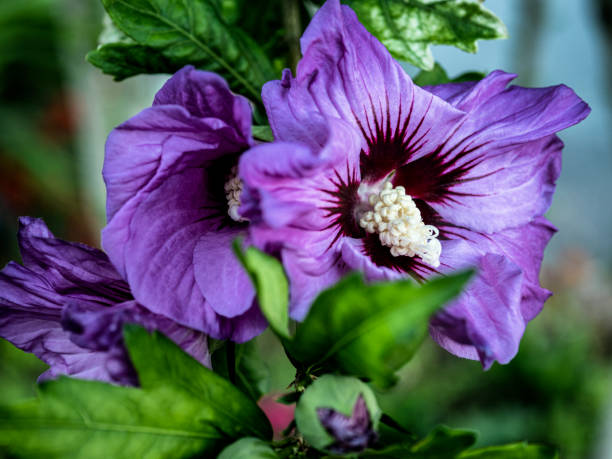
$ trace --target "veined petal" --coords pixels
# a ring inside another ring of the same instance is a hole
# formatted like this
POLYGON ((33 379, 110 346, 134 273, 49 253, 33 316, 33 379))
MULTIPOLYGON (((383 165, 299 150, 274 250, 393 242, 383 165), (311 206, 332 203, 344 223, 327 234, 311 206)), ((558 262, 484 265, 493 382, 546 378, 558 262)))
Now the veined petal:
POLYGON ((54 237, 41 219, 20 218, 19 240, 25 266, 10 262, 0 273, 0 335, 24 351, 33 353, 51 366, 40 378, 44 379, 64 374, 86 379, 93 379, 124 384, 135 384, 136 380, 122 343, 121 327, 124 322, 137 323, 163 332, 204 364, 210 366, 205 335, 181 326, 166 318, 154 314, 133 301, 129 288, 112 266, 104 253, 82 244, 67 242, 54 237))
MULTIPOLYGON (((443 348, 456 355, 466 358, 480 360, 487 370, 495 360, 507 364, 516 354, 526 323, 521 313, 521 287, 523 280, 523 272, 517 265, 504 256, 489 253, 479 258, 477 268, 479 273, 458 299, 440 313, 432 320, 430 330, 432 336, 443 348)), ((456 263, 464 263, 463 258, 456 263)))
POLYGON ((340 5, 339 0, 329 0, 319 10, 305 32, 301 42, 303 57, 298 66, 296 79, 285 73, 282 80, 268 83, 264 86, 262 94, 275 137, 280 140, 312 142, 308 129, 313 112, 329 117, 338 117, 359 128, 362 136, 361 172, 363 180, 371 182, 378 181, 422 149, 429 151, 444 140, 449 127, 461 120, 464 114, 441 99, 414 85, 401 67, 391 56, 384 46, 366 31, 350 8, 340 5))
MULTIPOLYGON (((217 339, 230 338, 235 332, 235 328, 227 318, 218 315, 206 299, 196 277, 196 266, 201 266, 202 253, 197 253, 196 249, 201 237, 217 229, 215 222, 206 218, 207 214, 202 212, 202 190, 207 190, 203 169, 192 168, 170 176, 144 199, 130 217, 126 228, 118 213, 104 231, 105 244, 119 248, 128 260, 125 264, 127 278, 135 298, 153 312, 173 319, 185 326, 202 331, 217 339), (127 238, 119 240, 107 238, 115 234, 125 234, 127 238)), ((234 307, 229 298, 223 305, 216 303, 217 308, 225 307, 232 311, 234 307)), ((257 318, 256 322, 260 333, 265 327, 265 323, 257 318)), ((221 238, 220 243, 230 243, 226 238, 221 238)), ((243 322, 240 315, 234 319, 239 323, 243 322)), ((244 326, 253 329, 252 324, 244 322, 244 326)), ((226 255, 235 256, 228 251, 226 255)))
MULTIPOLYGON (((303 240, 309 240, 309 250, 312 256, 319 257, 329 250, 342 232, 342 221, 336 226, 336 220, 351 220, 348 225, 354 225, 352 211, 353 198, 359 178, 358 156, 359 148, 359 134, 344 122, 337 119, 328 119, 325 130, 319 125, 320 132, 325 134, 323 146, 317 148, 296 142, 277 142, 256 146, 244 154, 240 161, 239 172, 244 184, 242 213, 258 227, 278 228, 283 227, 286 233, 281 234, 263 230, 272 239, 282 240, 284 244, 290 239, 295 239, 297 244, 303 248, 303 240)), ((258 239, 260 243, 264 234, 260 229, 258 239)))
POLYGON ((448 132, 448 138, 429 154, 421 151, 399 170, 393 184, 405 186, 408 194, 424 199, 445 219, 455 224, 486 232, 493 232, 527 223, 534 217, 545 212, 550 204, 555 181, 559 177, 562 143, 554 136, 557 132, 579 122, 587 116, 591 109, 566 86, 531 89, 514 86, 505 88, 514 76, 497 70, 478 83, 447 84, 428 88, 431 92, 447 99, 451 104, 469 113, 464 121, 448 132))
POLYGON ((228 214, 228 204, 224 188, 239 155, 251 145, 250 130, 251 109, 245 98, 232 94, 224 80, 216 75, 188 67, 176 73, 157 94, 154 105, 114 130, 108 138, 103 172, 108 192, 108 225, 103 231, 103 245, 112 261, 130 285, 135 298, 154 312, 219 339, 239 336, 241 340, 250 339, 265 328, 263 317, 253 310, 252 291, 235 259, 230 247, 215 246, 217 255, 227 257, 208 264, 201 249, 228 242, 223 236, 215 242, 211 232, 226 228, 244 228, 247 224, 235 222, 228 214), (225 277, 230 269, 234 269, 234 275, 227 277, 245 287, 235 290, 236 284, 229 285, 231 292, 212 287, 210 279, 215 267, 222 270, 225 277), (234 301, 238 292, 244 293, 239 302, 234 301))
POLYGON ((545 247, 557 230, 543 217, 537 217, 532 222, 518 227, 508 228, 493 234, 476 233, 462 228, 453 228, 454 237, 464 239, 474 250, 481 254, 492 253, 503 255, 520 267, 524 275, 522 290, 521 309, 522 316, 526 322, 532 320, 541 310, 545 301, 549 298, 551 293, 540 286, 539 274, 545 247))
POLYGON ((185 108, 192 117, 205 119, 207 118, 220 120, 233 128, 234 132, 229 138, 237 137, 245 143, 251 143, 251 108, 249 102, 245 97, 233 94, 224 79, 215 73, 197 70, 192 66, 186 66, 177 72, 169 79, 155 96, 153 105, 179 105, 185 108))
POLYGON ((560 175, 562 142, 555 136, 551 136, 520 145, 496 155, 494 151, 485 151, 451 161, 433 155, 420 158, 400 168, 393 180, 394 184, 404 186, 408 194, 426 202, 447 222, 479 231, 491 233, 507 228, 526 224, 535 216, 545 214, 551 203, 556 181, 560 175))

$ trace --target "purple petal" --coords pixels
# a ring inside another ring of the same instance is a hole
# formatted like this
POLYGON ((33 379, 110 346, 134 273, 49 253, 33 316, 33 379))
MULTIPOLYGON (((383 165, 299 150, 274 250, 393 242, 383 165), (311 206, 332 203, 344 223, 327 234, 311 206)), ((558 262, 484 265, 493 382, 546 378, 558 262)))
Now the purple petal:
POLYGON ((225 80, 215 73, 197 70, 192 66, 186 66, 171 77, 155 96, 153 105, 179 105, 185 108, 194 118, 210 118, 222 121, 233 128, 238 137, 242 139, 244 143, 249 143, 251 136, 251 106, 246 98, 232 93, 225 80))
POLYGON ((362 177, 369 181, 378 181, 390 172, 394 165, 402 165, 413 150, 441 144, 448 133, 448 127, 463 118, 464 114, 428 92, 414 85, 401 67, 391 56, 384 46, 366 31, 350 8, 340 5, 339 0, 330 0, 324 4, 314 17, 301 40, 303 57, 298 65, 296 79, 285 73, 283 81, 274 81, 264 85, 262 96, 275 137, 280 140, 312 142, 311 126, 313 113, 320 113, 326 117, 341 118, 360 130, 362 135, 362 146, 367 154, 361 159, 367 163, 367 171, 362 169, 362 177), (411 148, 398 148, 393 142, 401 136, 404 142, 411 148))
POLYGON ((121 278, 102 251, 80 244, 56 239, 40 219, 21 218, 19 240, 26 267, 10 262, 0 273, 0 335, 21 349, 33 353, 50 365, 50 369, 42 375, 42 379, 64 374, 86 379, 93 379, 124 384, 134 384, 136 380, 122 344, 121 332, 123 322, 138 323, 150 329, 159 329, 205 365, 210 366, 205 335, 181 326, 166 318, 155 315, 133 301, 127 284, 121 278))
POLYGON ((328 447, 330 451, 341 454, 362 451, 377 440, 378 436, 373 429, 372 421, 365 400, 360 393, 350 417, 333 409, 321 407, 316 410, 319 420, 328 433, 335 439, 334 443, 328 447))
POLYGON ((200 237, 194 249, 194 271, 197 284, 210 307, 219 315, 230 318, 243 314, 252 306, 255 299, 255 292, 247 273, 240 264, 232 249, 232 241, 240 235, 240 231, 232 230, 222 230, 208 233, 200 237))
POLYGON ((502 153, 495 153, 494 149, 451 159, 442 160, 434 155, 426 156, 411 162, 399 169, 393 181, 397 185, 405 185, 407 194, 425 201, 447 222, 479 231, 492 233, 505 228, 518 226, 528 223, 534 216, 544 214, 551 203, 556 181, 560 175, 562 142, 555 136, 551 136, 517 146, 502 153))
MULTIPOLYGON (((252 290, 229 247, 217 246, 214 264, 202 250, 214 248, 215 244, 208 233, 226 225, 243 228, 228 217, 223 185, 239 154, 250 146, 250 107, 244 98, 232 94, 223 80, 212 74, 185 68, 176 74, 157 95, 154 106, 121 125, 109 136, 103 173, 107 185, 109 222, 103 233, 103 245, 115 265, 128 281, 136 299, 154 312, 221 339, 233 336, 251 337, 265 327, 263 319, 252 311, 252 290), (223 289, 212 283, 222 277, 226 285, 223 289)), ((225 237, 218 244, 226 244, 225 237)))
POLYGON ((485 369, 489 368, 495 360, 506 364, 516 355, 525 327, 525 321, 521 313, 521 295, 523 279, 523 272, 515 263, 503 256, 489 253, 481 257, 477 265, 478 274, 461 296, 433 319, 430 329, 432 337, 444 348, 455 355, 472 359, 479 359, 485 369))
POLYGON ((544 303, 550 295, 549 291, 539 286, 539 273, 545 248, 557 229, 543 217, 538 217, 528 224, 519 227, 509 228, 491 235, 475 233, 459 228, 454 229, 457 236, 465 239, 472 248, 482 254, 489 253, 495 253, 505 256, 521 268, 524 274, 522 289, 521 312, 526 322, 532 320, 541 310, 544 303))
POLYGON ((66 292, 71 298, 103 302, 109 304, 128 300, 132 298, 127 285, 102 251, 74 242, 68 242, 55 238, 42 220, 29 217, 20 217, 19 222, 18 240, 22 257, 25 267, 44 277, 44 282, 49 283, 51 288, 60 294, 66 292))

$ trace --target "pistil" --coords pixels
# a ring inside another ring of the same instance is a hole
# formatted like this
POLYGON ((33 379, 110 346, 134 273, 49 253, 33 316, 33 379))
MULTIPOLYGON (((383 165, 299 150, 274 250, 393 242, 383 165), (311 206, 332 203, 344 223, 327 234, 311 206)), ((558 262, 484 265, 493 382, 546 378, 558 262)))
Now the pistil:
POLYGON ((406 195, 404 187, 400 186, 395 187, 387 180, 379 192, 370 193, 368 197, 370 209, 361 214, 359 225, 369 233, 378 233, 381 244, 389 248, 392 256, 418 256, 426 263, 437 269, 440 264, 441 244, 437 238, 440 232, 434 225, 426 225, 423 221, 419 210, 411 196, 406 195))
POLYGON ((235 222, 243 222, 248 220, 239 215, 238 210, 241 204, 240 200, 240 196, 243 188, 243 184, 237 174, 237 166, 234 166, 231 170, 227 181, 224 186, 225 194, 228 205, 228 214, 235 222))

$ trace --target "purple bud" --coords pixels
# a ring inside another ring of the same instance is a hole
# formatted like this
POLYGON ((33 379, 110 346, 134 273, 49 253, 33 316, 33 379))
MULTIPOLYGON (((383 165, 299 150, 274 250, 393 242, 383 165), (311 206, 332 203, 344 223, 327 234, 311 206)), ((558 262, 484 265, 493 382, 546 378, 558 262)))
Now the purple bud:
POLYGON ((362 395, 360 394, 354 406, 352 414, 350 417, 330 408, 317 408, 317 414, 320 421, 326 430, 336 441, 326 449, 334 453, 341 453, 359 452, 364 450, 370 445, 377 440, 378 436, 373 429, 372 421, 365 401, 362 395))

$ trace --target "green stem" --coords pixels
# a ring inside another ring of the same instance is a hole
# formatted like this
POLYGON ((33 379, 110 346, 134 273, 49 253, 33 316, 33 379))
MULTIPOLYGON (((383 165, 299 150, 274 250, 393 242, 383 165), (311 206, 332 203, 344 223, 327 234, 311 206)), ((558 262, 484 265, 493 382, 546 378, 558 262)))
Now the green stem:
POLYGON ((294 73, 301 56, 300 44, 299 42, 302 31, 300 17, 300 7, 299 0, 282 0, 283 10, 283 16, 285 31, 285 38, 288 44, 291 67, 294 73))

